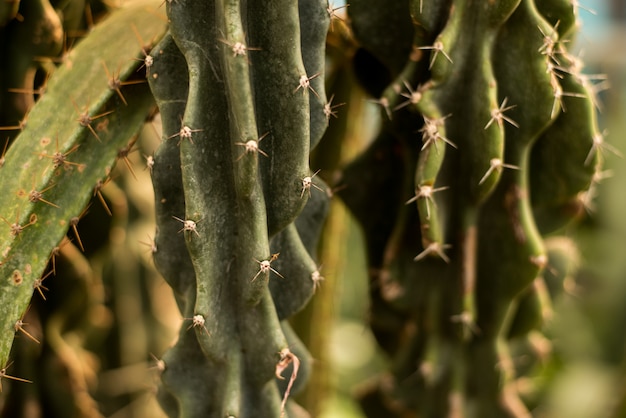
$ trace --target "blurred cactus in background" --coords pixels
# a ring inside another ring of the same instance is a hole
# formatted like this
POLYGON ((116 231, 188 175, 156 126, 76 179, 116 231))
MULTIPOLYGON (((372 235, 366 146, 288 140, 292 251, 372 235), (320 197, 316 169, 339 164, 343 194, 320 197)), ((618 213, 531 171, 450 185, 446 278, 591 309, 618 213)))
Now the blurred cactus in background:
POLYGON ((552 301, 565 291, 580 296, 574 277, 582 264, 575 242, 564 234, 592 208, 607 152, 615 152, 597 122, 599 77, 584 74, 582 60, 569 51, 577 29, 578 6, 568 0, 505 0, 494 2, 459 0, 357 0, 338 6, 323 0, 164 0, 134 0, 123 6, 79 0, 21 0, 0 4, 0 132, 7 136, 0 164, 0 278, 0 410, 3 417, 296 417, 321 416, 328 399, 328 346, 337 310, 334 306, 349 236, 347 207, 363 233, 369 288, 369 326, 390 367, 358 388, 356 397, 367 417, 525 417, 541 405, 547 383, 530 379, 549 364, 551 341, 544 325, 552 315, 552 301))
POLYGON ((526 339, 538 341, 543 320, 549 313, 549 294, 542 275, 554 263, 540 235, 552 234, 579 218, 589 206, 596 182, 601 178, 603 137, 595 119, 595 91, 589 77, 583 74, 581 61, 566 50, 574 34, 577 9, 568 2, 503 1, 494 3, 461 1, 433 2, 416 0, 396 3, 393 10, 381 2, 360 0, 351 2, 348 12, 359 47, 354 59, 376 64, 355 66, 356 76, 381 107, 384 121, 379 134, 367 151, 343 170, 341 196, 363 227, 367 244, 372 304, 371 322, 374 335, 392 359, 391 372, 363 392, 361 400, 367 416, 462 416, 475 417, 528 416, 530 412, 518 396, 510 343, 526 339), (363 181, 382 154, 396 161, 379 165, 375 180, 363 181), (377 204, 380 212, 365 209, 377 204))

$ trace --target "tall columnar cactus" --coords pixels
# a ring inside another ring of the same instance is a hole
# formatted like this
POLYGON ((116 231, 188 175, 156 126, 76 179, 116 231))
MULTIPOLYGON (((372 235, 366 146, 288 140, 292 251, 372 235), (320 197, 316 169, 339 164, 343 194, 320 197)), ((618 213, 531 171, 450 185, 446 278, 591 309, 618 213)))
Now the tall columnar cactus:
POLYGON ((580 61, 565 49, 575 30, 577 8, 569 1, 516 0, 492 2, 456 0, 446 1, 411 0, 395 2, 393 8, 376 0, 352 0, 349 11, 355 35, 366 53, 380 63, 377 81, 390 76, 390 84, 382 91, 368 70, 357 67, 357 75, 383 108, 381 132, 368 151, 344 170, 341 195, 365 228, 372 274, 372 326, 382 345, 395 358, 391 379, 364 394, 363 403, 369 416, 402 416, 409 411, 432 417, 461 412, 470 417, 528 416, 511 383, 513 371, 506 345, 506 336, 520 336, 538 327, 532 318, 541 318, 541 297, 546 291, 538 278, 548 261, 540 233, 554 232, 579 215, 600 175, 602 138, 594 116, 594 88, 582 71, 580 61), (372 184, 360 182, 383 152, 398 163, 382 165, 372 184), (395 217, 395 225, 380 221, 366 208, 383 198, 381 212, 395 217))
MULTIPOLYGON (((175 291, 184 321, 177 344, 163 357, 165 364, 159 398, 170 416, 192 417, 201 416, 278 416, 284 414, 285 400, 297 375, 296 386, 302 381, 310 359, 284 320, 303 307, 312 295, 319 273, 311 255, 326 206, 325 188, 308 170, 309 149, 319 141, 327 123, 324 112, 323 59, 325 38, 329 20, 325 1, 302 2, 221 0, 210 2, 187 0, 166 3, 171 32, 153 49, 150 83, 163 119, 163 141, 155 156, 153 175, 157 209, 156 264, 175 291), (276 381, 291 362, 287 385, 277 386, 276 381)), ((288 405, 289 414, 298 415, 296 405, 288 405)))

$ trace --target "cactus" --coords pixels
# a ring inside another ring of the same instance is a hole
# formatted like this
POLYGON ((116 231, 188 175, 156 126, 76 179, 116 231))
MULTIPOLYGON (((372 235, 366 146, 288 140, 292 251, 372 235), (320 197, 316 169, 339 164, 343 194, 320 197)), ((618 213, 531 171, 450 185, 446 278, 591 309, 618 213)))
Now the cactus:
MULTIPOLYGON (((154 110, 154 101, 144 80, 128 80, 135 76, 142 47, 136 40, 133 26, 144 39, 158 38, 164 31, 165 23, 143 12, 150 2, 139 2, 114 14, 94 30, 91 35, 65 56, 65 64, 57 69, 54 56, 61 50, 64 29, 56 12, 47 1, 26 2, 19 11, 24 23, 15 20, 9 23, 3 33, 12 49, 9 54, 11 66, 3 66, 1 81, 3 88, 1 105, 3 121, 9 124, 0 168, 3 188, 0 206, 2 210, 1 314, 0 361, 5 388, 8 379, 26 381, 21 375, 27 369, 37 388, 16 388, 2 412, 14 416, 25 414, 24 407, 38 393, 45 393, 39 401, 50 415, 71 416, 79 413, 93 416, 99 408, 87 390, 90 366, 79 359, 87 358, 71 352, 80 340, 87 341, 87 337, 72 338, 67 335, 97 335, 99 326, 86 319, 101 298, 91 280, 89 263, 80 253, 84 248, 78 225, 92 196, 99 195, 117 160, 126 159, 146 118, 154 110), (52 312, 41 322, 45 333, 42 339, 32 318, 55 305, 63 308, 52 312), (44 86, 33 92, 34 80, 42 70, 46 72, 44 86), (58 272, 63 274, 68 288, 58 287, 51 276, 58 272), (42 299, 46 307, 30 308, 33 295, 42 299), (73 260, 69 269, 59 267, 67 256, 73 260), (54 288, 65 293, 49 297, 46 290, 54 288), (59 377, 66 374, 71 384, 59 385, 59 377), (15 336, 19 340, 10 355, 15 336), (32 106, 35 95, 39 97, 36 106, 32 106), (7 150, 10 139, 19 133, 7 150)), ((64 21, 67 30, 78 29, 78 24, 64 21)))
MULTIPOLYGON (((559 252, 544 244, 542 236, 557 231, 581 216, 601 175, 603 138, 596 121, 594 88, 565 43, 575 34, 576 9, 566 1, 505 0, 497 2, 450 0, 352 1, 347 11, 358 48, 354 56, 356 78, 381 108, 381 130, 366 151, 341 169, 339 179, 309 168, 310 153, 317 147, 327 169, 337 168, 339 144, 333 134, 346 132, 348 125, 324 135, 339 105, 326 97, 325 41, 337 9, 325 0, 165 0, 167 23, 147 12, 156 2, 139 0, 109 16, 70 52, 63 51, 63 32, 81 28, 85 1, 66 1, 58 14, 46 0, 5 3, 0 6, 0 20, 20 41, 3 53, 15 62, 0 72, 2 122, 16 137, 0 161, 0 251, 0 378, 27 379, 8 375, 11 345, 17 332, 33 339, 23 321, 33 293, 44 296, 46 273, 56 271, 54 256, 67 233, 74 242, 67 253, 86 250, 77 228, 89 199, 99 194, 116 160, 126 160, 135 145, 136 134, 157 105, 163 123, 159 147, 148 161, 155 195, 156 235, 150 251, 158 270, 172 290, 182 321, 175 344, 158 359, 160 378, 156 399, 169 417, 308 417, 290 395, 303 389, 314 362, 288 321, 308 303, 322 279, 316 253, 333 186, 363 227, 371 276, 371 326, 380 345, 393 358, 390 375, 361 395, 367 416, 431 416, 504 417, 529 415, 513 386, 515 372, 508 349, 541 333, 555 279, 543 269, 559 252), (43 69, 51 74, 39 91, 28 91, 43 69), (37 59, 65 52, 61 67, 37 59), (135 80, 141 61, 147 80, 135 80), (25 13, 23 26, 16 23, 18 11, 25 13)), ((71 303, 67 310, 53 317, 46 347, 58 350, 71 303)), ((349 86, 334 84, 344 97, 349 86)), ((86 262, 77 254, 75 267, 86 262)), ((96 409, 86 397, 91 414, 96 409)))
POLYGON ((214 2, 167 2, 170 32, 151 54, 156 58, 152 70, 158 77, 149 80, 163 119, 163 141, 155 156, 153 176, 157 205, 156 263, 176 292, 180 310, 189 325, 182 326, 178 344, 164 355, 165 364, 159 396, 170 416, 278 416, 285 413, 285 402, 298 370, 307 370, 310 360, 302 347, 289 342, 295 336, 279 322, 298 312, 312 295, 317 267, 311 255, 325 207, 325 187, 311 175, 308 166, 309 149, 320 140, 327 123, 324 115, 323 54, 328 17, 323 2, 296 2, 278 1, 267 3, 222 0, 214 2), (275 381, 287 363, 293 363, 292 378, 279 389, 275 381), (202 378, 208 390, 196 393, 189 387, 202 378), (191 355, 200 361, 192 368, 187 364, 191 355), (245 22, 244 15, 258 17, 245 22))
MULTIPOLYGON (((2 313, 0 323, 2 334, 0 346, 0 364, 7 364, 16 324, 26 310, 33 292, 42 284, 39 280, 50 258, 53 249, 59 244, 69 228, 75 229, 84 208, 98 183, 106 178, 120 151, 126 148, 143 123, 154 103, 145 83, 132 86, 111 88, 109 76, 126 78, 135 71, 137 63, 133 61, 138 55, 140 49, 129 29, 132 23, 140 28, 145 38, 157 37, 165 24, 135 12, 145 7, 144 3, 129 9, 99 26, 95 36, 89 37, 72 52, 73 65, 61 67, 48 84, 46 93, 29 113, 27 126, 5 155, 1 169, 3 173, 1 206, 3 223, 2 238, 2 313), (115 41, 100 35, 105 33, 115 41)), ((82 247, 80 237, 75 235, 75 242, 82 247)))
POLYGON ((599 178, 602 136, 595 120, 593 87, 582 73, 579 61, 568 53, 565 42, 573 35, 576 9, 570 2, 548 1, 536 6, 533 0, 486 2, 416 0, 397 3, 393 13, 381 1, 361 0, 351 2, 349 11, 360 47, 394 77, 383 91, 364 75, 360 77, 383 109, 381 135, 362 156, 344 169, 340 195, 365 228, 370 267, 379 272, 372 277, 372 324, 382 346, 395 358, 391 382, 371 389, 362 396, 367 416, 403 416, 411 411, 425 417, 457 413, 452 407, 459 404, 465 417, 528 416, 528 412, 515 393, 506 340, 538 328, 545 311, 546 287, 538 277, 548 262, 540 234, 557 231, 579 215, 583 199, 599 178), (370 183, 359 184, 382 151, 397 163, 383 164, 370 183), (365 209, 380 204, 380 213, 395 217, 395 225, 375 218, 365 209), (381 32, 379 28, 393 27, 399 30, 381 32), (449 401, 456 396, 462 401, 458 404, 449 401))

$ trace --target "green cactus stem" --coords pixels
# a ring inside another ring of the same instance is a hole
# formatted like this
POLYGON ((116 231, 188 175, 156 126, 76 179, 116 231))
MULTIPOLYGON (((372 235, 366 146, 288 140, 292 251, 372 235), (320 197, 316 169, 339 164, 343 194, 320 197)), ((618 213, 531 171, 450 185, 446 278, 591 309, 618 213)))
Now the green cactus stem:
POLYGON ((1 206, 4 212, 1 238, 2 262, 0 267, 2 316, 0 314, 0 364, 7 364, 16 323, 26 310, 52 252, 69 229, 75 226, 98 181, 105 178, 118 157, 118 151, 126 146, 142 125, 154 104, 146 85, 123 86, 119 84, 111 85, 103 66, 109 68, 117 81, 126 79, 136 71, 141 50, 135 39, 130 25, 135 25, 146 39, 157 38, 164 30, 165 23, 142 12, 154 2, 139 2, 115 13, 94 31, 95 35, 84 40, 72 53, 72 66, 62 66, 49 81, 47 91, 29 113, 28 125, 7 152, 0 173, 2 180, 1 206))
MULTIPOLYGON (((415 0, 389 8, 370 0, 353 0, 349 9, 358 43, 378 62, 369 68, 385 67, 392 78, 383 90, 378 84, 386 77, 377 69, 378 78, 358 76, 367 91, 376 93, 383 123, 379 136, 362 155, 343 169, 340 196, 363 225, 371 274, 372 294, 372 327, 382 347, 394 357, 392 371, 383 384, 371 386, 362 397, 367 416, 385 416, 462 414, 468 417, 509 417, 529 414, 510 383, 513 376, 507 338, 525 336, 540 327, 548 293, 540 277, 548 261, 540 233, 554 232, 581 215, 581 206, 589 206, 605 152, 612 150, 597 127, 594 106, 597 102, 590 76, 581 74, 582 62, 567 52, 566 43, 575 33, 576 7, 565 1, 536 2, 532 0, 492 2, 415 0), (385 156, 375 175, 367 168, 376 162, 376 157, 385 156), (414 31, 405 30, 402 22, 410 16, 414 31), (373 207, 378 216, 372 220, 373 207)), ((363 55, 355 54, 356 63, 363 55)))
POLYGON ((323 188, 307 168, 310 145, 318 141, 327 124, 324 108, 323 69, 323 46, 329 18, 322 1, 305 5, 283 1, 243 3, 237 0, 220 0, 210 3, 191 1, 166 3, 171 32, 150 54, 155 57, 150 82, 164 121, 163 141, 154 158, 153 177, 157 200, 157 249, 154 259, 175 292, 184 320, 177 344, 163 356, 165 363, 159 399, 172 417, 219 416, 278 416, 299 408, 287 400, 299 367, 308 356, 301 346, 295 355, 290 349, 280 321, 301 309, 314 291, 316 265, 308 251, 320 220, 301 222, 300 229, 294 222, 310 200, 314 203, 304 215, 318 218, 324 210, 325 199, 309 198, 323 188), (188 383, 211 376, 206 391, 190 390, 188 383), (275 380, 283 371, 288 384, 280 392, 275 380), (198 367, 187 367, 188 356, 199 359, 198 367), (287 377, 287 364, 292 366, 291 378, 287 377), (309 248, 300 237, 301 228, 309 248), (301 38, 300 21, 306 33, 301 38))

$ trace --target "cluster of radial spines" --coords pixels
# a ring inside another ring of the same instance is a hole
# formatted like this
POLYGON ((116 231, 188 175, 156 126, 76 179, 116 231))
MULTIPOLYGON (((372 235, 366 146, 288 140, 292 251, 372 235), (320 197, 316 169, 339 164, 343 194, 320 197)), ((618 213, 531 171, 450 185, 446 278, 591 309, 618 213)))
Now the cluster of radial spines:
POLYGON ((450 188, 446 186, 435 188, 428 184, 424 184, 417 187, 415 191, 415 195, 405 202, 406 204, 410 204, 419 200, 419 199, 423 199, 426 203, 426 220, 430 219, 431 214, 430 210, 430 206, 434 204, 433 194, 450 188))
POLYGON ((245 141, 236 142, 235 145, 243 147, 243 151, 240 155, 235 161, 238 161, 247 155, 254 155, 259 154, 267 158, 270 156, 259 147, 261 141, 268 136, 270 132, 267 132, 262 135, 256 139, 252 139, 250 138, 245 141))
POLYGON ((404 107, 417 105, 422 99, 424 92, 428 89, 429 85, 419 85, 414 89, 407 81, 402 81, 406 91, 398 94, 407 99, 393 108, 393 111, 396 111, 404 107))
POLYGON ((456 144, 441 134, 441 128, 444 127, 445 121, 450 115, 438 118, 431 118, 424 116, 424 126, 418 131, 422 133, 422 145, 421 149, 422 151, 426 148, 432 145, 438 150, 439 142, 443 142, 448 145, 454 148, 458 148, 456 144))
POLYGON ((563 105, 562 98, 565 96, 570 97, 585 98, 589 98, 598 110, 602 110, 601 104, 597 97, 597 93, 602 90, 608 88, 607 77, 604 75, 590 75, 582 73, 584 65, 581 58, 574 56, 563 47, 562 42, 568 42, 560 40, 557 29, 559 24, 558 22, 554 27, 551 28, 549 34, 545 33, 541 28, 538 28, 543 40, 542 44, 538 51, 546 56, 546 72, 550 74, 551 82, 554 92, 554 102, 551 116, 554 120, 559 111, 568 111, 563 105), (565 73, 572 75, 581 85, 585 87, 586 94, 580 94, 563 91, 559 81, 565 73))
MULTIPOLYGON (((314 95, 317 99, 321 101, 322 99, 321 97, 311 84, 311 80, 312 80, 320 76, 321 73, 317 73, 310 76, 306 74, 302 74, 299 79, 298 83, 293 92, 296 93, 301 90, 303 94, 309 92, 314 95)), ((327 124, 331 123, 330 122, 331 118, 338 118, 338 108, 345 105, 347 103, 341 103, 333 104, 334 99, 335 95, 333 93, 330 98, 326 101, 322 103, 322 111, 325 117, 327 124)))
POLYGON ((444 45, 441 40, 436 40, 432 46, 425 46, 417 47, 418 50, 430 50, 432 51, 428 69, 431 70, 440 52, 444 58, 451 64, 453 64, 453 61, 447 53, 446 53, 444 45))

